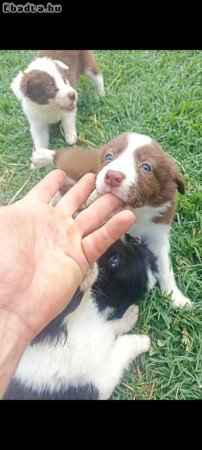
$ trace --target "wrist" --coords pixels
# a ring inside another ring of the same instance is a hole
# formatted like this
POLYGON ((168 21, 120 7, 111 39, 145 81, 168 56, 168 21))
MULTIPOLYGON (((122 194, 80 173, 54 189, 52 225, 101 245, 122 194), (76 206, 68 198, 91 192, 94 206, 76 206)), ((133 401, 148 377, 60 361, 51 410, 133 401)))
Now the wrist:
POLYGON ((27 346, 29 342, 24 338, 24 332, 23 328, 20 324, 20 321, 11 313, 4 310, 0 310, 0 399, 2 398, 12 377, 27 346))

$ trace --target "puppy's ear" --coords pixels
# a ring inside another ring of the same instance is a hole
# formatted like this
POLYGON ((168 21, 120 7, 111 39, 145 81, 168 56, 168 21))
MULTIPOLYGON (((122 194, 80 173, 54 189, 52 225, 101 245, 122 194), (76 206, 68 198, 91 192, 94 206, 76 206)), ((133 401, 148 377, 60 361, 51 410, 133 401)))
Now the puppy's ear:
POLYGON ((59 60, 54 60, 53 58, 53 62, 55 63, 61 68, 65 70, 69 70, 69 66, 68 66, 59 60))
POLYGON ((27 78, 25 73, 21 72, 19 72, 17 76, 14 79, 11 84, 11 88, 19 101, 20 101, 25 97, 27 89, 28 82, 28 78, 27 78))
POLYGON ((182 175, 178 173, 175 176, 174 180, 177 186, 177 190, 182 194, 184 195, 185 193, 185 186, 182 175))
POLYGON ((68 74, 69 66, 66 65, 62 62, 58 60, 53 60, 53 61, 55 64, 57 69, 63 78, 67 80, 68 78, 68 74))

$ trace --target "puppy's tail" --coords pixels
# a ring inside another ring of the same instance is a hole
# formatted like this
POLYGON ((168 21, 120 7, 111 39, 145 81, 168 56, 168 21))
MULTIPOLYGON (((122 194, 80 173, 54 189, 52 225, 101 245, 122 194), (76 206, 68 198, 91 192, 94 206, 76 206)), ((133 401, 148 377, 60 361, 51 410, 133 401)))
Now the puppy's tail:
POLYGON ((64 170, 68 177, 72 178, 73 180, 77 181, 84 175, 90 172, 95 174, 98 172, 99 162, 99 149, 88 149, 76 146, 72 147, 56 150, 49 150, 44 148, 40 148, 35 151, 33 151, 31 159, 31 166, 33 169, 48 165, 56 166, 54 167, 64 170))

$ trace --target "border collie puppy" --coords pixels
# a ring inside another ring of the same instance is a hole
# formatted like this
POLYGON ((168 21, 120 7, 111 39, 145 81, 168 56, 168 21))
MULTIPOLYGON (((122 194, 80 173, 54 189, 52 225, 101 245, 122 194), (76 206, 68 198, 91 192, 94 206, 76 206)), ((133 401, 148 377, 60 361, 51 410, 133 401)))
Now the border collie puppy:
POLYGON ((100 311, 109 313, 111 312, 115 318, 120 318, 124 314, 128 307, 135 303, 137 304, 144 294, 154 287, 158 279, 158 274, 157 259, 153 253, 149 250, 146 241, 135 238, 126 233, 123 237, 114 243, 101 257, 98 262, 99 270, 98 277, 92 288, 93 293, 100 311))
POLYGON ((23 110, 28 120, 30 126, 30 130, 34 144, 35 150, 42 147, 48 148, 49 136, 48 125, 62 120, 62 125, 66 141, 70 146, 77 141, 76 122, 77 87, 80 74, 86 74, 91 80, 100 96, 104 96, 104 87, 103 78, 96 64, 92 51, 88 50, 44 50, 37 53, 37 58, 33 60, 23 72, 19 72, 11 84, 11 87, 18 100, 21 101, 23 110))
POLYGON ((121 379, 123 373, 137 356, 149 350, 150 340, 147 335, 125 334, 132 329, 138 318, 138 307, 130 304, 151 286, 151 277, 155 278, 156 272, 155 263, 150 252, 146 255, 145 248, 141 256, 142 245, 131 245, 131 253, 139 246, 138 255, 143 262, 142 266, 135 258, 131 259, 134 268, 128 275, 126 270, 122 273, 126 274, 119 283, 119 287, 123 290, 125 285, 129 282, 126 294, 129 299, 122 307, 127 310, 121 315, 120 307, 123 300, 121 296, 117 298, 115 289, 112 297, 108 303, 109 291, 105 291, 105 287, 110 280, 109 264, 118 277, 122 266, 127 264, 126 258, 130 255, 128 239, 118 241, 118 249, 115 243, 111 252, 99 264, 106 282, 100 285, 98 279, 93 293, 91 287, 96 280, 98 271, 96 263, 90 271, 72 300, 63 313, 55 319, 33 340, 24 353, 14 376, 4 396, 4 400, 25 399, 37 400, 42 399, 82 399, 108 399, 121 379), (122 260, 120 264, 116 263, 120 249, 126 246, 128 247, 127 251, 122 253, 122 260), (107 320, 112 310, 118 313, 121 317, 117 319, 107 320), (137 263, 136 286, 130 278, 130 273, 132 277, 137 263), (103 291, 102 296, 96 297, 101 288, 103 291), (138 285, 138 276, 140 280, 140 292, 138 285), (154 264, 154 272, 152 273, 152 264, 154 264), (149 267, 152 260, 151 268, 149 267))
POLYGON ((177 285, 169 258, 170 245, 169 240, 170 231, 176 208, 176 192, 185 193, 184 183, 173 159, 166 154, 157 142, 148 136, 132 132, 125 132, 110 141, 100 149, 84 149, 77 147, 67 150, 49 151, 41 148, 39 154, 33 153, 32 160, 32 165, 36 167, 47 164, 52 164, 64 170, 68 176, 76 180, 86 173, 91 171, 97 174, 96 183, 96 189, 89 199, 88 204, 104 193, 111 192, 124 202, 126 208, 132 210, 136 216, 136 222, 129 232, 134 237, 138 236, 147 240, 149 248, 158 258, 159 281, 162 292, 172 293, 172 299, 174 307, 180 307, 191 304, 190 300, 182 294, 177 285))

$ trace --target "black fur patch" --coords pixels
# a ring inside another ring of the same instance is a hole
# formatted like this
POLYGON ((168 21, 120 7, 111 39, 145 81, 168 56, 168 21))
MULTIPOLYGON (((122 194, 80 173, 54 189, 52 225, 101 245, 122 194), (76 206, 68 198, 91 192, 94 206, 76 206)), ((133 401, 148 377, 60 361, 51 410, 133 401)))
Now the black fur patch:
POLYGON ((44 388, 41 392, 36 391, 33 389, 28 389, 19 383, 15 379, 9 386, 2 400, 99 400, 99 393, 97 388, 91 383, 80 385, 77 387, 73 386, 69 386, 68 388, 61 386, 60 390, 52 392, 44 388))
POLYGON ((145 240, 140 241, 125 233, 125 240, 119 240, 110 247, 98 261, 99 267, 99 278, 93 286, 93 292, 100 310, 101 311, 109 306, 115 308, 115 312, 114 317, 120 318, 129 306, 139 301, 147 291, 148 281, 148 269, 150 269, 153 274, 157 276, 158 271, 157 264, 157 260, 155 256, 148 248, 145 240), (118 266, 114 269, 111 265, 111 262, 114 257, 118 258, 119 262, 118 266))

